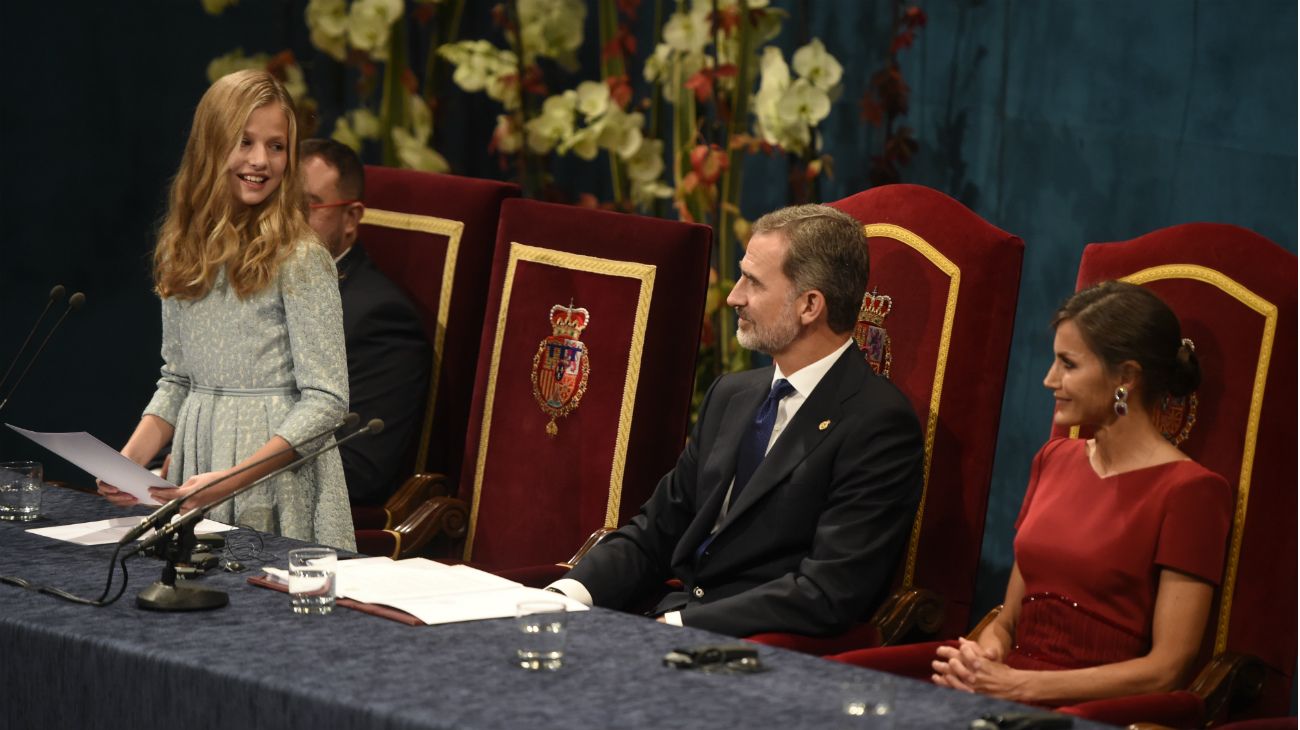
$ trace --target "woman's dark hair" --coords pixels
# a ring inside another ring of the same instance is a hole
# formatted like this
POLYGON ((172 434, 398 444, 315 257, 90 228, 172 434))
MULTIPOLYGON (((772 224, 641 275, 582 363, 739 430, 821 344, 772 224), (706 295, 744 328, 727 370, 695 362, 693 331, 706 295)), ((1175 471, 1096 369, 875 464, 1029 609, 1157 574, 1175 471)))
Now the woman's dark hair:
POLYGON ((1121 281, 1106 281, 1075 293, 1057 311, 1052 321, 1053 330, 1067 320, 1074 322, 1086 344, 1112 370, 1128 360, 1136 361, 1142 368, 1143 400, 1151 408, 1165 395, 1184 396, 1196 391, 1201 379, 1199 363, 1190 340, 1183 340, 1177 317, 1162 300, 1146 288, 1121 281))

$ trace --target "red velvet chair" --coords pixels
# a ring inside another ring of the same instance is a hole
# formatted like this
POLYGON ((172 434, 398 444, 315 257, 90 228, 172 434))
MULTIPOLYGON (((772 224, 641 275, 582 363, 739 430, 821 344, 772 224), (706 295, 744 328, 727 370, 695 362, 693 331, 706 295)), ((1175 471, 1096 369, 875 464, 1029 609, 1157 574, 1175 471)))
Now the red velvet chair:
MULTIPOLYGON (((1202 387, 1185 403, 1170 403, 1161 417, 1162 427, 1189 456, 1225 477, 1238 493, 1224 576, 1202 650, 1203 669, 1189 689, 1199 701, 1201 722, 1229 718, 1284 715, 1289 711, 1296 661, 1296 368, 1296 257, 1265 238, 1234 225, 1188 224, 1159 230, 1125 243, 1093 244, 1085 248, 1078 279, 1079 288, 1116 277, 1149 287, 1176 310, 1186 336, 1194 342, 1203 373, 1202 387)), ((1082 704, 1065 710, 1086 717, 1166 723, 1159 712, 1184 700, 1178 692, 1165 695, 1082 704), (1125 714, 1127 704, 1141 702, 1139 712, 1125 714)))
POLYGON ((435 498, 434 503, 469 503, 471 512, 463 559, 493 570, 539 566, 540 573, 559 575, 558 564, 596 528, 613 528, 635 514, 662 475, 671 468, 684 442, 707 278, 711 231, 703 226, 524 200, 509 200, 502 207, 458 500, 435 498))
MULTIPOLYGON (((1224 575, 1198 664, 1200 672, 1185 691, 1081 703, 1061 711, 1111 723, 1150 722, 1181 728, 1240 718, 1284 715, 1289 711, 1296 657, 1296 522, 1296 257, 1263 237, 1239 227, 1215 224, 1187 224, 1159 230, 1127 242, 1089 245, 1084 252, 1077 281, 1080 288, 1115 277, 1150 287, 1177 312, 1185 335, 1194 342, 1203 373, 1202 386, 1192 399, 1167 404, 1160 417, 1163 429, 1194 459, 1224 476, 1238 492, 1224 575)), ((835 658, 857 664, 927 675, 935 644, 854 653, 835 658)))
POLYGON ((896 571, 895 589, 870 621, 841 636, 816 638, 785 634, 761 634, 750 639, 812 653, 824 654, 924 637, 955 637, 969 625, 1020 278, 1023 244, 1020 239, 991 225, 957 201, 933 189, 914 185, 887 185, 830 204, 864 222, 871 253, 871 278, 855 338, 872 367, 889 377, 909 399, 924 427, 925 487, 905 553, 896 571))
MULTIPOLYGON (((366 166, 366 209, 359 236, 375 265, 404 290, 420 310, 433 355, 429 389, 421 432, 411 451, 412 477, 383 506, 353 507, 359 549, 370 554, 398 555, 413 526, 398 527, 429 497, 454 491, 462 454, 486 296, 486 288, 501 202, 519 196, 518 186, 500 182, 374 166, 366 166)), ((447 515, 453 521, 465 516, 447 515)))

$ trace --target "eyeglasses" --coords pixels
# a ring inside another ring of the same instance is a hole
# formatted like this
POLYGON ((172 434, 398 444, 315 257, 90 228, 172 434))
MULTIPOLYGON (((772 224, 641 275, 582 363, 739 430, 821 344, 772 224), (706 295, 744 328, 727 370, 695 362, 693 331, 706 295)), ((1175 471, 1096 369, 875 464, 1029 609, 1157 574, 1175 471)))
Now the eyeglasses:
POLYGON ((309 209, 314 210, 346 206, 356 203, 360 203, 360 199, 349 199, 335 202, 323 203, 309 203, 309 209))

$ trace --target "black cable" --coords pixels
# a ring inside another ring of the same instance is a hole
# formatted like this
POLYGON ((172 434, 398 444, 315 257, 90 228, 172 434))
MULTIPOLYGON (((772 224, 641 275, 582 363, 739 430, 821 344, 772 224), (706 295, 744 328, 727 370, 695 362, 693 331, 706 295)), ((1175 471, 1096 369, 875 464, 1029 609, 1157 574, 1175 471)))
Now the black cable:
POLYGON ((120 545, 115 547, 113 554, 110 558, 108 576, 104 590, 97 599, 88 599, 58 588, 47 586, 36 586, 21 578, 10 576, 0 576, 0 582, 9 583, 39 593, 52 596, 78 604, 102 607, 110 605, 120 598, 125 590, 127 579, 126 557, 122 558, 121 563, 123 578, 118 593, 112 599, 106 600, 111 589, 114 573, 113 566, 121 549, 120 545))
POLYGON ((232 572, 241 572, 241 569, 229 567, 233 564, 242 566, 251 563, 263 564, 269 562, 273 562, 279 558, 273 553, 265 550, 265 540, 263 534, 250 526, 242 524, 235 524, 236 530, 233 534, 228 534, 225 545, 222 550, 222 568, 232 572))

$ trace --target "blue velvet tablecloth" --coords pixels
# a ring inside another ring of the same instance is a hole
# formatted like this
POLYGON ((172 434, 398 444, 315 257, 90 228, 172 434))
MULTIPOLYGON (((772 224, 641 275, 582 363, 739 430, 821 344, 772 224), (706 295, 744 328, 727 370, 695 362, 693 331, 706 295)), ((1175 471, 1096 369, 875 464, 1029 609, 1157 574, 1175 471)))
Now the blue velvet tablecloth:
MULTIPOLYGON (((845 685, 873 685, 886 675, 774 648, 760 647, 760 657, 771 671, 753 675, 708 674, 663 667, 660 658, 675 647, 733 641, 707 632, 666 626, 640 617, 599 609, 571 615, 565 667, 554 673, 527 673, 512 664, 515 630, 510 619, 415 628, 345 608, 323 617, 293 615, 287 595, 247 585, 247 575, 216 571, 195 582, 230 592, 230 606, 200 613, 157 613, 137 609, 134 596, 159 576, 161 562, 139 557, 129 560, 130 580, 123 599, 106 608, 81 606, 8 585, 0 585, 0 726, 16 728, 645 728, 678 727, 815 728, 846 727, 840 704, 845 685)), ((0 523, 0 572, 95 598, 102 591, 111 546, 77 546, 26 533, 30 527, 79 522, 124 514, 94 496, 47 487, 41 521, 27 524, 0 523)), ((896 678, 896 720, 899 728, 965 728, 979 714, 1027 709, 1008 703, 896 678)), ((287 550, 302 543, 266 536, 265 548, 283 568, 287 550)), ((1100 726, 1076 720, 1078 728, 1100 726)))

